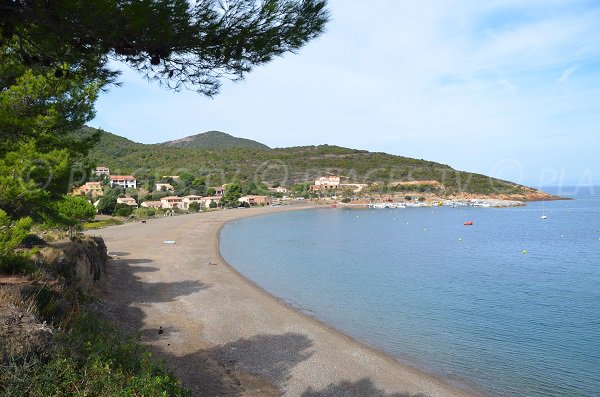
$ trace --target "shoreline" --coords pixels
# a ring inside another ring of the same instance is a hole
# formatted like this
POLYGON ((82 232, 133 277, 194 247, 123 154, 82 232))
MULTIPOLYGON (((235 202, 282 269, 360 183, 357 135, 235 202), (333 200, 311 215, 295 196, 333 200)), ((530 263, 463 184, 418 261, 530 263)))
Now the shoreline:
MULTIPOLYGON (((443 384, 473 396, 482 396, 483 394, 476 390, 476 385, 469 385, 467 381, 463 380, 451 380, 440 375, 430 372, 414 363, 411 363, 409 359, 403 360, 392 355, 380 349, 359 340, 347 334, 343 331, 324 321, 316 317, 302 311, 300 307, 295 307, 283 299, 271 293, 253 281, 246 277, 241 273, 222 256, 220 248, 222 230, 227 224, 236 220, 262 216, 267 216, 272 214, 267 213, 248 216, 230 220, 221 224, 218 228, 216 232, 218 260, 245 283, 252 288, 266 297, 275 301, 286 309, 294 314, 302 317, 306 320, 315 323, 315 325, 322 327, 335 334, 339 337, 370 351, 384 359, 396 364, 429 376, 443 384)), ((306 208, 290 208, 289 211, 307 211, 317 209, 328 209, 333 210, 342 208, 336 208, 325 206, 306 206, 306 208)), ((280 212, 289 212, 287 211, 277 211, 280 212)))
POLYGON ((131 299, 127 295, 131 286, 107 283, 105 294, 108 315, 129 330, 142 330, 142 339, 156 355, 166 360, 167 364, 196 395, 206 395, 194 386, 205 387, 208 382, 221 395, 300 395, 302 391, 311 396, 333 391, 362 396, 378 393, 419 393, 432 396, 457 396, 480 395, 468 383, 441 377, 399 360, 346 334, 324 322, 298 310, 246 278, 222 257, 220 247, 221 232, 225 224, 238 219, 290 211, 326 208, 312 205, 294 205, 290 207, 234 210, 154 220, 143 226, 139 223, 121 225, 95 232, 105 238, 110 252, 121 254, 115 262, 121 273, 142 282, 141 289, 149 289, 151 293, 131 299), (177 279, 179 283, 191 283, 190 279, 199 277, 208 288, 160 300, 152 296, 153 286, 177 279), (163 244, 153 245, 146 259, 141 259, 146 244, 140 244, 139 239, 171 238, 173 232, 179 233, 177 244, 170 248, 163 244), (183 274, 168 268, 178 256, 168 251, 179 251, 184 244, 181 261, 187 266, 180 266, 183 274), (152 331, 165 322, 174 324, 166 336, 157 338, 152 331), (272 367, 274 363, 287 365, 290 360, 290 368, 280 377, 272 367), (200 249, 185 237, 199 237, 208 244, 200 249), (200 363, 207 368, 202 377, 193 372, 200 363), (247 345, 266 337, 273 339, 270 343, 257 343, 255 347, 247 345), (138 264, 161 262, 161 268, 137 266, 138 264), (292 352, 287 351, 298 342, 304 349, 292 352), (123 237, 133 235, 140 238, 129 241, 123 237), (201 295, 212 295, 207 304, 201 295), (151 230, 154 224, 162 226, 159 230, 151 230), (229 392, 237 387, 244 392, 229 392), (198 266, 198 258, 206 263, 198 266), (214 261, 217 266, 205 266, 214 261), (276 358, 262 360, 274 354, 276 358), (134 313, 135 322, 129 318, 134 313))

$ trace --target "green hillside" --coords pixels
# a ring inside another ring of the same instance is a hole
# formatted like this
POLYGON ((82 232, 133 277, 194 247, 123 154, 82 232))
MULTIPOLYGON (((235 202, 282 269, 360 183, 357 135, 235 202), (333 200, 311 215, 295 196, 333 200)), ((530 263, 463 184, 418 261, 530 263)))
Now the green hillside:
MULTIPOLYGON (((100 141, 89 154, 89 160, 97 165, 108 166, 113 174, 133 174, 141 179, 149 175, 173 175, 187 173, 205 178, 208 184, 219 184, 235 180, 266 183, 278 182, 285 185, 310 182, 322 175, 336 174, 344 177, 341 183, 377 183, 381 186, 400 181, 423 180, 435 180, 443 184, 447 193, 462 192, 481 194, 521 194, 532 190, 509 182, 477 174, 459 171, 443 164, 383 153, 377 153, 328 145, 280 148, 267 150, 254 148, 233 148, 213 149, 140 144, 110 133, 102 132, 100 141)), ((94 129, 87 129, 88 133, 94 129)))
POLYGON ((269 147, 261 143, 248 139, 235 137, 223 132, 217 131, 209 131, 207 132, 159 144, 159 145, 171 147, 179 147, 212 149, 243 148, 269 150, 269 147))

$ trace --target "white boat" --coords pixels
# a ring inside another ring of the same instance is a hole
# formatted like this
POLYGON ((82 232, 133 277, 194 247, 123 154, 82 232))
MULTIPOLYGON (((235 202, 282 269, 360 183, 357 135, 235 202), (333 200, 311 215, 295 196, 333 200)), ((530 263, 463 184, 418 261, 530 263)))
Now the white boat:
POLYGON ((545 214, 545 206, 543 201, 542 203, 542 211, 543 213, 541 217, 539 217, 543 220, 546 220, 547 218, 547 216, 545 214))

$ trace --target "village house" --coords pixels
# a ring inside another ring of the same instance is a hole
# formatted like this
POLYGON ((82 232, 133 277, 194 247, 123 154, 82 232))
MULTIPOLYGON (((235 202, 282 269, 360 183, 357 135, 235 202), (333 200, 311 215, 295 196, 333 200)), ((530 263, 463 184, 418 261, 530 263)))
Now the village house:
POLYGON ((173 209, 177 208, 182 209, 184 208, 183 198, 182 197, 172 196, 167 196, 169 197, 165 197, 161 198, 162 208, 165 209, 173 209))
POLYGON ((278 187, 271 187, 267 189, 271 192, 278 193, 282 193, 284 194, 288 192, 287 188, 280 186, 278 187))
POLYGON ((237 200, 242 203, 247 203, 251 206, 261 205, 263 206, 270 205, 272 201, 271 197, 270 196, 248 195, 241 197, 241 198, 237 200))
POLYGON ((223 196, 225 191, 226 185, 221 185, 223 186, 219 186, 208 188, 210 189, 214 189, 215 191, 215 196, 223 196))
POLYGON ((108 176, 110 175, 110 171, 109 168, 100 166, 95 168, 94 173, 96 176, 100 176, 104 175, 108 176))
POLYGON ((338 176, 329 176, 327 177, 321 177, 316 180, 314 185, 312 187, 311 185, 311 190, 322 190, 335 189, 339 188, 340 184, 340 177, 338 176))
POLYGON ((156 183, 155 188, 156 191, 161 191, 174 192, 175 190, 173 186, 171 184, 167 183, 156 183), (163 189, 164 187, 164 191, 163 189))
POLYGON ((146 201, 142 203, 141 202, 141 207, 157 209, 162 208, 163 203, 160 201, 146 201))
POLYGON ((203 198, 202 196, 194 195, 187 195, 189 196, 184 196, 182 200, 183 202, 183 208, 185 209, 189 209, 189 205, 193 202, 198 202, 201 208, 204 204, 202 202, 203 198))
POLYGON ((201 201, 201 205, 202 205, 206 208, 210 208, 211 203, 213 203, 213 202, 218 205, 220 201, 223 198, 220 196, 211 196, 207 197, 203 197, 201 201))
POLYGON ((110 176, 110 183, 111 187, 119 186, 125 188, 123 189, 132 188, 136 189, 137 187, 137 183, 136 178, 130 175, 120 176, 121 175, 117 175, 113 176, 110 176))
POLYGON ((164 180, 171 179, 174 181, 178 181, 180 180, 180 176, 175 175, 173 176, 162 176, 163 181, 164 180))
POLYGON ((94 197, 101 196, 103 195, 102 182, 86 182, 84 185, 74 189, 72 193, 74 195, 90 195, 94 197))
POLYGON ((122 198, 117 198, 117 204, 124 204, 133 207, 138 207, 136 200, 130 197, 126 197, 122 198))

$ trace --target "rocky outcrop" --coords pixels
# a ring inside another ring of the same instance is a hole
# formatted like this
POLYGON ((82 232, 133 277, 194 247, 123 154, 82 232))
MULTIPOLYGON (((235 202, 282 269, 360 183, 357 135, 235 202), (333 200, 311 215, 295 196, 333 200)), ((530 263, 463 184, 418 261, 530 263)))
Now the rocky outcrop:
POLYGON ((53 342, 53 328, 47 323, 54 324, 58 323, 77 307, 77 302, 70 302, 65 291, 72 288, 91 293, 106 273, 108 264, 107 248, 102 238, 83 236, 72 240, 45 245, 35 244, 36 252, 33 259, 42 275, 30 276, 0 276, 0 363, 21 362, 25 361, 30 357, 42 357, 50 352, 53 342))
POLYGON ((80 288, 91 291, 106 273, 108 256, 106 246, 103 240, 99 237, 83 236, 71 241, 56 243, 41 248, 35 257, 36 261, 52 274, 58 276, 64 277, 68 283, 80 288))

